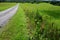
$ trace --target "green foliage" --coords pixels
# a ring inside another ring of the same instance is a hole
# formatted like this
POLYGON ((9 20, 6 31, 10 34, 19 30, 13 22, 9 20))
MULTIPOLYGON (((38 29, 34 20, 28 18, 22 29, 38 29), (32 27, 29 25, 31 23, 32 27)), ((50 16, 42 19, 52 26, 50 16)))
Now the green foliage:
MULTIPOLYGON (((33 33, 30 35, 30 40, 58 40, 56 39, 60 40, 59 38, 60 38, 59 34, 60 36, 60 33, 58 32, 60 29, 60 27, 56 25, 59 25, 57 21, 56 20, 60 20, 59 18, 60 16, 59 17, 60 11, 59 13, 60 8, 59 10, 60 6, 56 6, 46 3, 35 4, 25 3, 26 4, 21 4, 21 6, 24 10, 27 16, 27 18, 28 16, 30 20, 30 24, 31 24, 35 25, 31 27, 34 29, 29 29, 34 31, 30 31, 33 33), (58 28, 59 28, 59 29, 58 30, 58 28), (32 36, 31 37, 31 35, 32 35, 32 36)), ((59 22, 60 22, 60 21, 59 21, 59 22)))

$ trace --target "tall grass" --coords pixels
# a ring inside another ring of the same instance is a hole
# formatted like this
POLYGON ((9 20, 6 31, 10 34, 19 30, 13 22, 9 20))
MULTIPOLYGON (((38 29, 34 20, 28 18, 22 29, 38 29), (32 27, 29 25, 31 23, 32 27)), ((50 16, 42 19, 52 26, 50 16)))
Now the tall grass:
MULTIPOLYGON (((58 20, 60 20, 59 18, 60 16, 59 17, 60 11, 59 13, 60 9, 59 10, 60 6, 56 6, 46 3, 34 4, 28 3, 24 3, 26 4, 21 4, 21 6, 24 10, 26 14, 29 19, 29 22, 31 23, 27 23, 31 25, 27 26, 30 28, 30 32, 29 30, 30 36, 30 40, 58 40, 56 39, 60 40, 59 38, 60 36, 59 37, 60 33, 59 30, 60 30, 59 26, 56 26, 60 24, 59 23, 55 21, 58 20), (59 28, 59 29, 58 30, 58 28, 59 28)), ((60 21, 59 21, 59 22, 60 22, 60 21)))

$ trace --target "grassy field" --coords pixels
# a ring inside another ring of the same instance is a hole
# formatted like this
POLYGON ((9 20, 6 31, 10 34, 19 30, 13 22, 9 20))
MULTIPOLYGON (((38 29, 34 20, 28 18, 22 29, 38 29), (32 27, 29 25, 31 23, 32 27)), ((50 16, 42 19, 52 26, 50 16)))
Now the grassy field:
POLYGON ((56 31, 55 30, 60 30, 60 21, 59 20, 60 20, 60 16, 59 15, 60 15, 60 6, 54 6, 54 5, 48 3, 39 3, 40 4, 22 3, 21 6, 24 10, 26 15, 27 15, 28 18, 29 18, 30 22, 28 24, 31 24, 28 27, 30 27, 30 30, 31 32, 30 32, 30 38, 31 40, 52 40, 53 39, 53 40, 57 40, 57 39, 60 40, 59 38, 59 36, 57 36, 57 35, 60 35, 60 31, 58 31, 58 32, 56 31), (57 35, 56 34, 55 32, 57 32, 57 35), (52 35, 53 37, 51 37, 52 35), (54 31, 53 30, 54 30, 54 31), (53 32, 52 31, 53 31, 53 32), (32 34, 31 34, 32 33, 32 34), (41 33, 42 33, 42 34, 41 33), (56 36, 56 37, 55 36, 56 36), (58 38, 57 38, 58 37, 58 38))
POLYGON ((0 3, 0 11, 6 10, 7 9, 17 4, 15 3, 0 3))
MULTIPOLYGON (((33 13, 31 12, 36 13, 38 10, 39 14, 39 15, 43 16, 47 16, 51 17, 52 21, 54 21, 57 23, 58 21, 59 24, 60 20, 59 22, 60 18, 60 15, 59 17, 60 13, 59 10, 60 12, 60 6, 55 6, 51 4, 47 3, 34 4, 28 3, 23 4, 22 2, 21 7, 25 10, 24 11, 29 13, 27 14, 31 13, 29 14, 33 13), (57 22, 56 22, 56 21, 57 21, 57 22)), ((30 16, 31 18, 31 15, 30 16)))
POLYGON ((59 37, 60 33, 60 6, 56 6, 48 3, 38 3, 40 4, 32 3, 34 4, 30 3, 20 3, 20 5, 17 12, 8 23, 5 27, 5 29, 4 27, 1 34, 0 32, 0 40, 60 40, 60 35, 59 37))

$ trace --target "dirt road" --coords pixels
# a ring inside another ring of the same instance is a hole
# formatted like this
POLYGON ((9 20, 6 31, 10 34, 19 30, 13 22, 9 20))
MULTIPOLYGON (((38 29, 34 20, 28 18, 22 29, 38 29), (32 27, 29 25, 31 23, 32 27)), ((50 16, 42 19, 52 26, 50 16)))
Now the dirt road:
POLYGON ((12 15, 13 17, 15 13, 16 14, 19 4, 15 5, 15 6, 8 9, 4 11, 1 11, 0 14, 0 27, 4 26, 9 20, 10 18, 11 20, 12 15))

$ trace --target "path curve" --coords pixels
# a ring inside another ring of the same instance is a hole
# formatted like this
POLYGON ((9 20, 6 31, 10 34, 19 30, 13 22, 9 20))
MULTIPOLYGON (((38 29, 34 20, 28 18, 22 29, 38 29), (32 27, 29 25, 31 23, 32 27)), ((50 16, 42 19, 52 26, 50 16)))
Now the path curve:
POLYGON ((4 11, 1 11, 0 14, 0 27, 4 26, 9 20, 10 18, 11 20, 11 17, 15 14, 16 14, 19 4, 16 5, 4 11))

